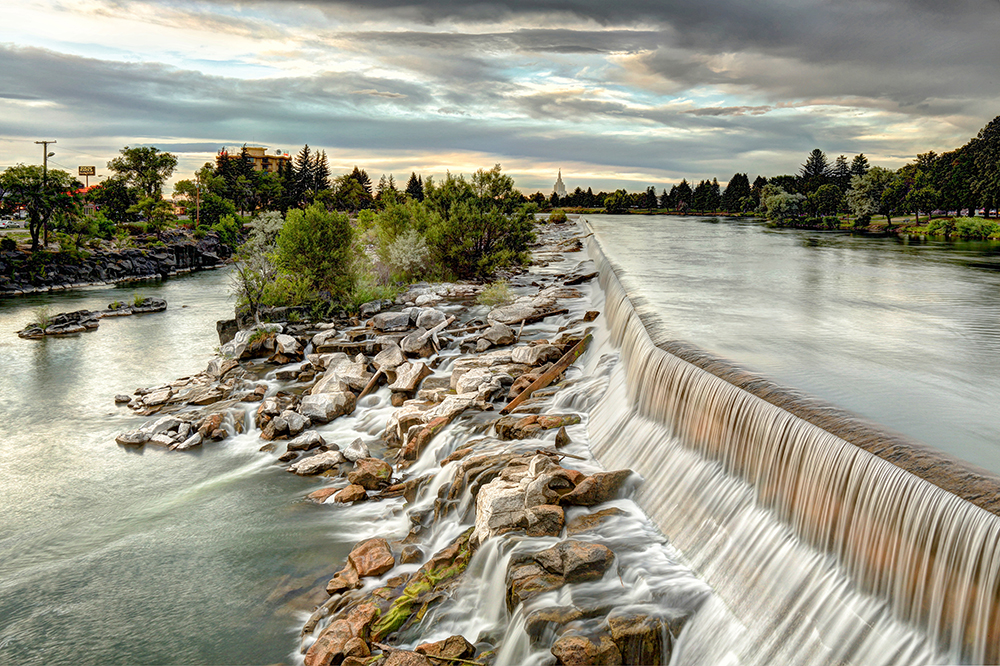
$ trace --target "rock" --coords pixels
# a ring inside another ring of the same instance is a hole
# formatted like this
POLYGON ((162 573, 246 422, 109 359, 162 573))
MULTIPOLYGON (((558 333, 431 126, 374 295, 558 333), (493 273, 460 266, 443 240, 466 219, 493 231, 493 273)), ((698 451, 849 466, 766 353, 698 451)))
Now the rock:
POLYGON ((569 583, 574 583, 600 579, 611 565, 615 557, 611 550, 601 544, 572 540, 559 543, 552 547, 533 554, 532 559, 548 571, 561 576, 569 583))
POLYGON ((287 431, 290 436, 294 437, 300 434, 304 429, 310 425, 309 419, 290 409, 282 411, 279 417, 285 421, 287 425, 287 431))
POLYGON ((294 337, 284 334, 279 334, 275 337, 276 353, 291 357, 300 355, 301 351, 299 343, 294 337))
POLYGON ((501 323, 494 323, 479 336, 479 340, 484 340, 488 342, 493 346, 505 346, 513 343, 516 339, 515 332, 508 325, 501 323))
POLYGON ((433 419, 413 435, 408 437, 402 449, 402 457, 406 460, 417 460, 426 447, 434 436, 450 423, 451 419, 444 417, 438 417, 433 419))
POLYGON ((328 583, 326 590, 330 595, 341 593, 359 587, 359 578, 357 572, 349 565, 333 576, 328 583))
POLYGON ((161 434, 152 435, 147 443, 162 446, 168 448, 173 447, 176 442, 174 438, 164 433, 159 433, 161 434))
POLYGON ((359 307, 359 316, 363 319, 369 318, 381 312, 383 308, 383 301, 380 299, 374 301, 366 302, 359 307))
POLYGON ((114 401, 117 404, 129 403, 131 400, 131 396, 123 394, 119 394, 115 396, 114 401))
POLYGON ((367 458, 371 456, 368 447, 361 438, 357 438, 345 448, 341 450, 347 460, 353 463, 362 458, 367 458))
POLYGON ((512 559, 512 566, 508 567, 506 574, 506 603, 508 611, 512 613, 517 606, 542 593, 557 589, 565 584, 565 580, 561 576, 548 572, 542 567, 534 563, 522 564, 514 564, 512 559))
POLYGON ((594 529, 613 517, 621 515, 626 515, 623 510, 612 507, 584 515, 580 515, 570 520, 566 526, 567 536, 572 536, 576 534, 594 529))
POLYGON ((292 451, 305 451, 324 446, 326 443, 323 437, 315 431, 307 431, 289 441, 285 450, 292 451))
POLYGON ((305 666, 330 666, 338 663, 343 659, 345 646, 354 637, 349 624, 346 620, 334 620, 323 632, 306 653, 304 661, 305 666))
POLYGON ((164 389, 152 392, 145 395, 142 399, 143 404, 150 407, 155 406, 162 405, 168 402, 174 393, 169 387, 164 389))
POLYGON ((399 344, 402 351, 409 356, 427 357, 433 354, 434 350, 430 336, 424 337, 426 330, 422 328, 417 328, 416 330, 402 339, 399 344))
POLYGON ((565 447, 572 443, 572 441, 569 437, 564 426, 562 426, 557 433, 555 440, 555 445, 557 449, 565 447))
POLYGON ((381 666, 433 666, 432 662, 426 657, 417 653, 404 650, 393 650, 381 666))
POLYGON ((122 446, 142 446, 151 439, 149 433, 136 430, 138 431, 124 432, 116 436, 116 443, 122 446))
POLYGON ((353 484, 357 484, 368 490, 375 490, 388 485, 391 479, 392 469, 390 465, 384 461, 374 458, 361 458, 354 463, 354 470, 348 473, 348 480, 353 484))
POLYGON ((220 345, 224 345, 233 339, 239 330, 239 326, 236 319, 229 319, 227 320, 218 320, 216 324, 217 332, 219 339, 220 345))
POLYGON ((360 542, 353 548, 348 557, 348 561, 360 578, 378 576, 392 569, 395 565, 395 561, 388 543, 385 539, 376 537, 360 542))
POLYGON ((609 617, 607 621, 612 639, 620 650, 623 664, 659 664, 669 662, 671 648, 669 632, 664 632, 663 620, 636 613, 625 613, 620 615, 609 617))
POLYGON ((402 549, 400 556, 400 563, 405 564, 421 562, 424 554, 420 547, 414 544, 407 544, 402 549))
POLYGON ((584 316, 583 319, 584 322, 593 322, 600 315, 600 311, 587 311, 584 316))
POLYGON ((468 642, 463 636, 458 635, 454 635, 444 640, 430 643, 424 643, 416 646, 415 651, 426 656, 440 660, 470 659, 475 653, 475 646, 468 642))
POLYGON ((622 657, 617 647, 609 635, 602 635, 593 639, 585 636, 573 635, 565 635, 556 640, 551 649, 551 653, 555 656, 557 666, 589 666, 593 665, 608 666, 617 666, 622 664, 622 657))
POLYGON ((374 315, 371 320, 372 325, 376 330, 384 332, 394 332, 407 330, 410 326, 410 316, 409 312, 385 312, 374 315))
POLYGON ((352 413, 356 405, 356 396, 348 391, 303 396, 298 408, 299 413, 308 418, 313 422, 325 423, 346 414, 352 413))
POLYGON ((518 347, 514 348, 511 353, 511 358, 512 362, 533 366, 537 366, 547 362, 554 362, 559 360, 563 354, 561 349, 555 345, 545 344, 518 347))
POLYGON ((334 487, 328 487, 317 490, 307 495, 307 499, 314 502, 322 504, 330 497, 339 493, 342 489, 334 487))
POLYGON ((526 533, 528 537, 560 536, 565 520, 565 515, 563 509, 557 505, 543 504, 528 508, 526 512, 527 526, 526 533))
POLYGON ((199 432, 195 432, 181 442, 171 447, 174 450, 180 450, 182 451, 191 449, 201 445, 203 441, 203 437, 199 432))
POLYGON ((388 345, 374 357, 373 363, 376 368, 385 371, 394 369, 404 364, 406 359, 400 347, 396 344, 388 345))
POLYGON ((396 367, 396 379, 389 387, 390 391, 411 393, 416 390, 422 380, 434 372, 423 362, 409 362, 396 367))
POLYGON ((198 431, 204 437, 210 437, 215 431, 220 429, 224 421, 224 417, 222 413, 215 413, 205 417, 199 425, 198 431))
POLYGON ((288 467, 288 471, 303 476, 315 475, 333 468, 346 461, 342 453, 338 451, 328 451, 310 456, 288 467))
POLYGON ((359 355, 360 361, 349 361, 343 353, 334 354, 335 358, 327 359, 326 374, 309 392, 314 395, 324 393, 330 393, 343 392, 344 388, 341 384, 346 384, 351 390, 359 392, 363 390, 373 375, 367 371, 363 356, 359 355))
POLYGON ((416 326, 423 329, 428 330, 445 321, 447 317, 444 313, 439 310, 431 308, 424 308, 417 317, 416 326))
POLYGON ((314 335, 311 340, 314 350, 333 342, 338 336, 338 331, 334 328, 330 328, 321 331, 321 332, 314 335))
POLYGON ((288 423, 283 417, 277 416, 268 421, 261 434, 261 438, 265 440, 273 440, 288 434, 288 423))
POLYGON ((357 657, 361 658, 370 656, 371 652, 367 644, 364 640, 356 636, 346 642, 342 653, 347 657, 357 657))
POLYGON ((515 323, 534 314, 535 308, 530 305, 516 303, 496 308, 490 312, 487 316, 488 321, 492 324, 500 323, 505 324, 515 323))
POLYGON ((617 498, 619 493, 625 482, 633 473, 629 470, 616 470, 618 471, 597 473, 582 480, 574 490, 560 498, 560 505, 592 506, 617 498))
POLYGON ((524 491, 518 483, 509 482, 499 478, 481 487, 476 498, 476 511, 475 530, 473 534, 473 543, 482 544, 486 539, 524 527, 527 523, 524 504, 524 491))
POLYGON ((431 304, 439 302, 442 297, 435 293, 425 293, 417 296, 414 300, 414 304, 418 307, 425 307, 431 304))
POLYGON ((174 416, 164 416, 153 423, 152 426, 143 429, 148 431, 151 436, 154 435, 171 431, 176 431, 180 426, 182 422, 174 416))
POLYGON ((334 495, 334 501, 342 503, 351 503, 367 499, 367 492, 363 486, 355 484, 352 484, 342 489, 334 495))

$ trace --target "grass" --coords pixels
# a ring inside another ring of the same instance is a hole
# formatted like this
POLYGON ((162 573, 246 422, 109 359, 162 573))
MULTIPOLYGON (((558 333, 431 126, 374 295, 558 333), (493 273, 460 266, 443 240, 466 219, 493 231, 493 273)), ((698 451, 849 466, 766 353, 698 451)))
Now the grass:
POLYGON ((146 298, 143 294, 137 292, 133 294, 132 300, 132 304, 134 307, 138 307, 142 305, 146 298))
POLYGON ((51 323, 51 312, 49 306, 45 305, 37 307, 34 311, 34 320, 31 324, 46 330, 51 323))
POLYGON ((509 283, 504 280, 500 280, 486 285, 476 298, 478 303, 492 308, 507 304, 514 300, 514 293, 509 283))

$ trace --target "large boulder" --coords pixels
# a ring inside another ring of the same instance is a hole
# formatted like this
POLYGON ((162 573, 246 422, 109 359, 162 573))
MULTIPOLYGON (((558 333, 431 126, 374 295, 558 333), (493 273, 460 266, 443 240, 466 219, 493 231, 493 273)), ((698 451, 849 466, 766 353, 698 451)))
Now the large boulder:
POLYGON ((441 641, 419 644, 415 649, 416 652, 440 661, 452 661, 466 659, 471 659, 475 653, 475 646, 462 636, 458 635, 454 635, 441 641))
POLYGON ((371 320, 371 324, 376 330, 384 332, 395 332, 407 330, 410 326, 410 314, 407 310, 403 312, 383 312, 375 315, 371 320))
POLYGON ((501 478, 497 478, 481 487, 476 499, 476 512, 475 529, 472 542, 480 544, 489 538, 525 527, 527 523, 524 500, 525 492, 519 483, 507 481, 501 478))
POLYGON ((390 484, 392 472, 392 467, 384 461, 374 458, 361 458, 354 463, 354 470, 348 473, 348 479, 350 483, 359 485, 368 490, 377 490, 390 484))
POLYGON ((423 329, 428 330, 445 321, 447 317, 444 313, 439 310, 432 308, 424 308, 417 317, 416 326, 423 329))
POLYGON ((573 491, 564 495, 560 498, 560 505, 593 506, 617 498, 626 481, 633 473, 629 470, 617 470, 617 471, 597 473, 582 480, 573 491))
POLYGON ((399 392, 412 393, 416 390, 422 380, 434 372, 423 362, 409 362, 396 367, 396 380, 388 387, 392 392, 399 392))
POLYGON ((547 362, 554 362, 559 360, 562 356, 562 351, 558 346, 547 344, 540 344, 513 348, 511 355, 512 362, 533 366, 537 366, 547 362))
POLYGON ((561 576, 569 583, 574 583, 600 579, 611 565, 614 559, 613 551, 600 544, 573 540, 558 543, 552 547, 533 554, 532 559, 548 571, 561 576))
POLYGON ((289 466, 288 471, 301 476, 307 476, 319 474, 334 468, 347 460, 340 451, 328 451, 310 456, 294 464, 289 466))
POLYGON ((592 638, 587 636, 567 634, 557 638, 550 651, 556 658, 556 666, 618 666, 623 663, 621 654, 611 637, 604 634, 592 638))
POLYGON ((337 392, 303 396, 298 407, 299 414, 309 418, 312 422, 325 423, 339 417, 353 412, 356 405, 356 397, 352 392, 348 391, 337 392))
POLYGON ((382 538, 371 538, 359 543, 353 548, 348 557, 348 562, 361 578, 380 575, 395 567, 395 560, 387 541, 382 538))
POLYGON ((638 613, 624 613, 607 617, 611 636, 621 653, 623 664, 659 664, 669 662, 672 646, 670 642, 670 633, 664 630, 664 620, 638 613))
POLYGON ((318 432, 310 430, 301 434, 288 442, 286 447, 288 451, 305 451, 324 446, 326 443, 324 439, 318 432))
POLYGON ((370 458, 370 453, 368 447, 361 438, 357 438, 346 447, 342 451, 346 459, 352 463, 364 458, 370 458))

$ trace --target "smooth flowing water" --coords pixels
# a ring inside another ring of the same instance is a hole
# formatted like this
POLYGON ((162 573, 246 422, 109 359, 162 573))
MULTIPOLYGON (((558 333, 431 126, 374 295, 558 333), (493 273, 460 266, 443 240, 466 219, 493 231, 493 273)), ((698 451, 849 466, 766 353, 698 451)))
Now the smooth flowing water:
POLYGON ((812 394, 991 471, 1000 472, 1000 284, 1000 244, 993 242, 956 243, 845 235, 841 233, 769 229, 760 222, 719 218, 647 216, 591 216, 589 220, 635 305, 657 339, 684 340, 780 383, 812 394))
POLYGON ((226 271, 213 271, 140 286, 98 288, 0 302, 0 484, 4 506, 0 514, 0 663, 159 664, 266 664, 283 660, 291 644, 292 612, 311 605, 297 596, 331 571, 346 553, 324 527, 324 518, 301 499, 312 486, 271 465, 272 459, 259 455, 257 437, 236 437, 193 454, 179 455, 150 447, 139 453, 116 446, 113 436, 142 422, 114 405, 113 396, 203 370, 216 347, 215 321, 232 315, 226 271), (55 312, 104 308, 113 300, 129 300, 135 290, 167 299, 168 311, 151 315, 104 319, 98 330, 78 336, 29 342, 14 335, 43 303, 55 312))

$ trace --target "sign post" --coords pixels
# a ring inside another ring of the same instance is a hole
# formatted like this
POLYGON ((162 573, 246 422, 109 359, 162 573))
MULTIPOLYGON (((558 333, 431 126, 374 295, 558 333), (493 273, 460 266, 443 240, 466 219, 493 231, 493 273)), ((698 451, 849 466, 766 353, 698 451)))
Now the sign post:
POLYGON ((78 176, 86 176, 86 187, 90 188, 89 187, 89 176, 96 175, 96 166, 78 166, 78 176))

